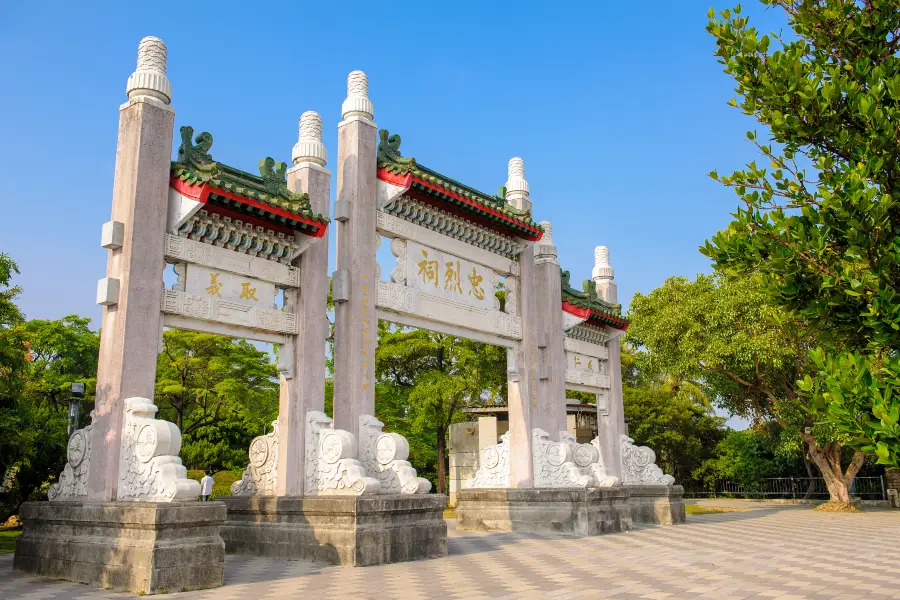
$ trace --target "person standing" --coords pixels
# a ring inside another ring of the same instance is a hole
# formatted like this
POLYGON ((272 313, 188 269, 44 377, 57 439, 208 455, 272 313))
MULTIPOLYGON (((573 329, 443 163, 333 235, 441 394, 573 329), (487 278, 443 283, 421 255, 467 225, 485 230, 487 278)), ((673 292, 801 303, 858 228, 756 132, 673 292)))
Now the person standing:
POLYGON ((205 502, 208 501, 212 493, 214 482, 214 478, 208 473, 204 470, 204 477, 200 480, 201 486, 201 501, 205 502))

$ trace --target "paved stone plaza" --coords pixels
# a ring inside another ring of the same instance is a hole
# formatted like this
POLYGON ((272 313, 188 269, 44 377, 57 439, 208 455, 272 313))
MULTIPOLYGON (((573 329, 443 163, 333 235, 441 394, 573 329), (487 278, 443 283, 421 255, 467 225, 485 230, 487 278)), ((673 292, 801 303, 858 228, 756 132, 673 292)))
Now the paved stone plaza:
MULTIPOLYGON (((816 513, 804 507, 735 503, 749 510, 689 517, 686 525, 666 527, 641 526, 629 533, 582 538, 569 538, 503 533, 456 532, 450 521, 449 556, 443 559, 360 568, 328 566, 302 562, 229 556, 226 563, 225 588, 169 595, 181 598, 226 600, 288 598, 559 598, 778 598, 783 600, 802 598, 880 599, 900 598, 900 559, 895 550, 900 534, 900 512, 876 511, 856 515, 816 513), (818 555, 809 554, 808 548, 820 548, 818 555)), ((0 556, 0 599, 57 600, 72 598, 134 598, 68 582, 48 581, 12 572, 12 555, 0 556)))

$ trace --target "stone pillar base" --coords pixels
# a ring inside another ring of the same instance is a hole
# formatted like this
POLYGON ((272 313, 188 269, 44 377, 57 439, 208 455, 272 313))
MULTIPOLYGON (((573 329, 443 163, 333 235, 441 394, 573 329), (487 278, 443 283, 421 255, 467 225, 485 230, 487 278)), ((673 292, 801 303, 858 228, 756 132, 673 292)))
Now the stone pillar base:
POLYGON ((225 547, 219 533, 220 526, 225 520, 225 507, 221 503, 69 502, 30 502, 22 505, 19 514, 25 528, 17 540, 13 569, 43 576, 142 594, 168 593, 223 586, 225 547))
POLYGON ((626 487, 597 488, 473 489, 461 490, 457 496, 457 526, 462 529, 485 531, 511 531, 546 534, 579 535, 593 535, 631 530, 632 526, 631 511, 628 502, 629 493, 626 487))
POLYGON ((228 553, 289 559, 298 559, 352 566, 365 566, 447 556, 447 527, 442 515, 447 502, 447 496, 434 494, 412 495, 386 494, 361 496, 264 497, 231 497, 219 498, 227 507, 227 520, 221 531, 228 553))
POLYGON ((629 502, 633 522, 668 525, 684 523, 686 519, 683 497, 683 487, 679 485, 626 485, 630 493, 629 502))

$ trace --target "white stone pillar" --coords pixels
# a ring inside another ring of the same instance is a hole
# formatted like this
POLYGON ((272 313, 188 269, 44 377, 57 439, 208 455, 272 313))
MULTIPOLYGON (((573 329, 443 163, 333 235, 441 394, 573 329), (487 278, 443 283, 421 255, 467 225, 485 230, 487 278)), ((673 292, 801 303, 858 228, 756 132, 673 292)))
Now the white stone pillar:
MULTIPOLYGON (((617 477, 622 480, 621 458, 619 448, 619 438, 625 429, 621 371, 620 342, 618 336, 606 343, 609 353, 609 375, 610 387, 608 401, 608 410, 605 415, 600 409, 597 417, 599 448, 607 475, 617 477)), ((594 253, 595 265, 592 271, 592 276, 599 298, 611 303, 617 303, 617 289, 614 280, 614 273, 609 261, 609 252, 606 246, 597 246, 594 253)))
POLYGON ((534 285, 537 314, 541 315, 537 323, 538 370, 537 393, 537 407, 532 426, 547 431, 555 441, 561 431, 568 431, 565 394, 565 355, 561 289, 560 267, 557 258, 557 249, 553 242, 551 222, 543 221, 544 234, 535 247, 535 272, 534 285))
MULTIPOLYGON (((326 303, 328 291, 328 234, 326 233, 298 257, 300 276, 300 289, 285 290, 285 306, 299 317, 300 333, 294 337, 293 344, 282 346, 282 351, 290 354, 279 361, 282 368, 279 407, 278 474, 276 492, 277 496, 299 496, 309 492, 303 489, 305 479, 306 415, 309 411, 324 412, 325 366, 326 343, 329 326, 326 314, 326 303)), ((292 152, 293 166, 287 173, 288 188, 296 193, 308 193, 312 211, 328 217, 330 210, 330 194, 331 172, 325 168, 327 156, 322 140, 322 119, 318 113, 309 110, 300 117, 299 139, 292 152)))
POLYGON ((170 107, 171 85, 166 75, 167 48, 159 38, 145 37, 139 43, 137 69, 128 79, 126 90, 128 101, 120 107, 120 114, 110 231, 121 232, 107 240, 108 258, 106 277, 98 286, 98 302, 103 304, 91 465, 88 488, 88 501, 113 501, 117 499, 120 454, 126 397, 153 398, 158 350, 161 333, 161 300, 163 285, 165 231, 175 109, 170 107))
MULTIPOLYGON (((523 337, 516 348, 508 350, 508 400, 510 463, 510 488, 528 488, 533 486, 532 455, 532 438, 533 420, 537 407, 537 393, 538 363, 536 337, 537 325, 544 315, 539 315, 535 297, 535 280, 534 246, 529 244, 519 256, 520 270, 520 311, 523 337)), ((524 177, 524 164, 521 158, 511 158, 508 166, 507 201, 517 209, 531 210, 528 185, 524 177)))
POLYGON ((368 80, 363 71, 352 71, 348 77, 348 95, 342 106, 342 119, 338 127, 337 202, 336 208, 337 270, 333 275, 333 295, 335 302, 335 327, 334 428, 348 431, 358 435, 361 415, 374 415, 374 356, 377 339, 377 321, 375 303, 377 290, 376 253, 379 237, 376 231, 376 177, 377 127, 374 122, 373 106, 368 97, 368 80))

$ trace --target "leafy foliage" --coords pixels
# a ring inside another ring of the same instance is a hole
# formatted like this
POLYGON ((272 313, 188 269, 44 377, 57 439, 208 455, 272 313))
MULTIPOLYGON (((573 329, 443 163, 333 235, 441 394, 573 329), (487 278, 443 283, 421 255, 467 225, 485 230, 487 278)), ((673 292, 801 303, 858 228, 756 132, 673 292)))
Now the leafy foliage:
POLYGON ((624 412, 629 424, 629 434, 638 444, 650 446, 657 455, 657 463, 665 472, 674 476, 679 483, 688 484, 692 478, 692 473, 713 456, 713 451, 725 435, 724 418, 710 415, 704 406, 696 402, 688 395, 684 395, 662 388, 624 388, 624 412))
POLYGON ((813 406, 825 413, 829 422, 848 437, 848 445, 876 456, 878 464, 896 464, 898 456, 891 448, 900 438, 900 399, 897 394, 900 389, 900 361, 895 360, 876 373, 872 373, 872 363, 864 356, 857 352, 838 356, 829 356, 820 348, 811 353, 815 366, 815 380, 807 374, 798 385, 810 395, 813 406))
POLYGON ((715 448, 715 458, 708 460, 694 473, 709 483, 721 480, 733 482, 747 489, 755 489, 765 478, 777 476, 777 465, 768 439, 752 429, 738 431, 729 431, 727 435, 715 448))
POLYGON ((800 322, 771 303, 768 298, 752 280, 700 275, 694 282, 678 277, 670 278, 648 295, 635 294, 628 316, 633 321, 625 341, 636 351, 636 359, 645 375, 696 396, 700 394, 714 399, 715 403, 730 413, 749 418, 756 422, 775 417, 778 403, 795 398, 795 383, 803 371, 805 356, 812 340, 800 322))
MULTIPOLYGON (((99 335, 88 328, 89 320, 71 315, 56 321, 36 320, 14 323, 13 327, 0 329, 0 345, 9 345, 2 353, 4 361, 0 365, 0 389, 4 390, 0 415, 0 473, 4 474, 0 493, 0 521, 4 521, 17 511, 22 502, 40 497, 53 478, 62 470, 67 442, 67 412, 68 392, 71 382, 80 381, 88 384, 83 402, 88 405, 93 401, 99 343, 99 335)), ((86 411, 82 411, 82 426, 87 420, 86 411)), ((15 313, 6 309, 6 315, 15 313)))
POLYGON ((893 385, 900 334, 900 143, 897 127, 900 117, 900 4, 891 1, 863 2, 792 0, 762 0, 763 4, 782 7, 796 36, 761 35, 740 12, 740 6, 717 17, 711 9, 708 30, 716 39, 718 58, 735 82, 737 98, 729 102, 767 127, 770 139, 761 143, 756 132, 747 133, 769 166, 752 163, 728 176, 710 175, 735 191, 742 203, 727 229, 716 234, 701 250, 721 269, 733 274, 757 276, 772 299, 814 325, 822 335, 824 351, 816 356, 816 368, 802 389, 854 449, 876 452, 878 463, 900 465, 900 442, 882 393, 893 385), (857 426, 857 417, 873 425, 857 426))
POLYGON ((812 460, 823 474, 835 499, 849 499, 849 488, 863 461, 863 454, 858 452, 842 469, 843 445, 850 441, 849 436, 828 419, 829 414, 822 406, 806 401, 797 380, 808 376, 809 350, 818 339, 804 321, 775 303, 756 279, 700 275, 694 283, 682 278, 671 278, 647 296, 636 294, 629 315, 632 321, 627 340, 638 353, 636 361, 648 372, 644 377, 654 377, 665 385, 668 380, 686 381, 728 412, 749 418, 758 425, 775 420, 785 431, 786 438, 806 446, 812 460))
POLYGON ((402 328, 380 321, 378 345, 376 351, 376 416, 385 423, 385 429, 405 435, 410 442, 410 459, 420 470, 420 477, 434 477, 438 492, 447 493, 446 465, 447 457, 447 436, 450 424, 461 420, 463 407, 488 405, 504 405, 506 396, 506 349, 424 330, 402 328))
POLYGON ((253 438, 266 432, 278 412, 278 382, 276 369, 269 354, 245 341, 215 335, 178 330, 164 331, 164 350, 158 358, 155 401, 160 408, 160 418, 173 420, 183 434, 182 458, 188 466, 213 470, 243 468, 247 461, 247 449, 253 438))

